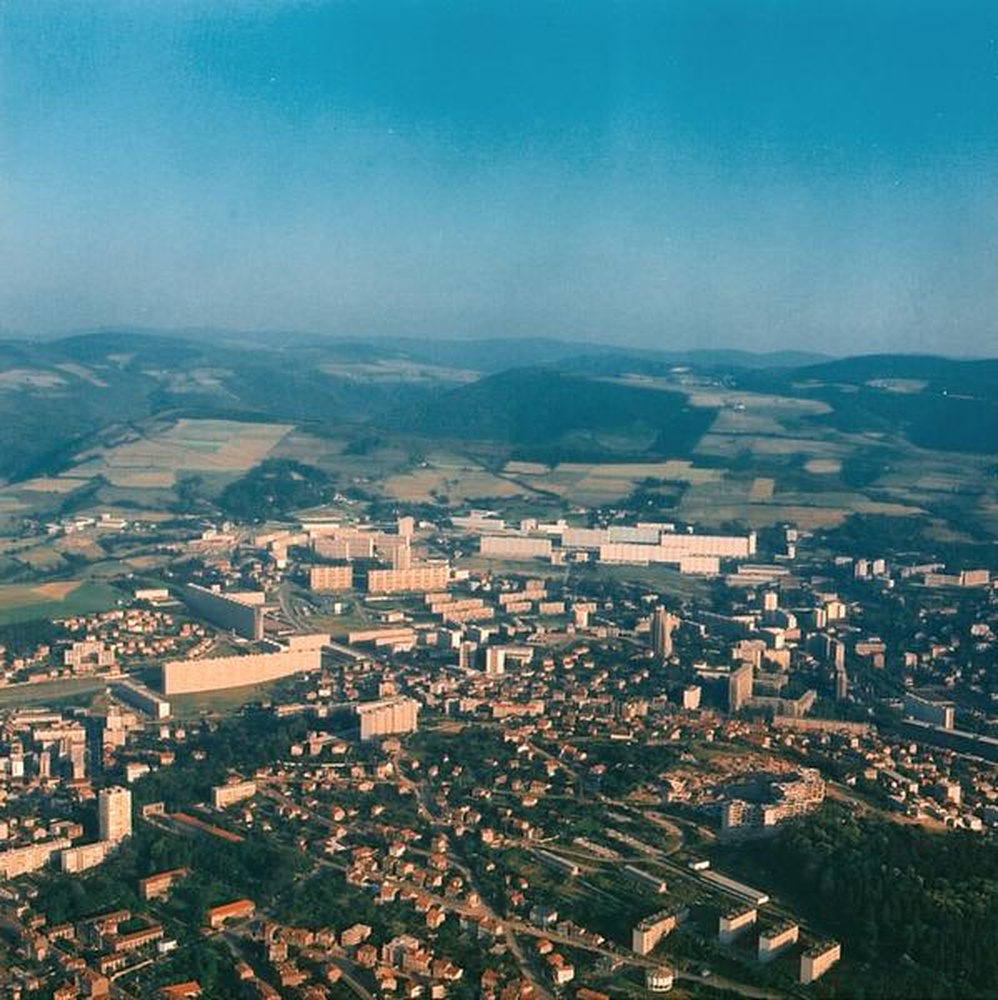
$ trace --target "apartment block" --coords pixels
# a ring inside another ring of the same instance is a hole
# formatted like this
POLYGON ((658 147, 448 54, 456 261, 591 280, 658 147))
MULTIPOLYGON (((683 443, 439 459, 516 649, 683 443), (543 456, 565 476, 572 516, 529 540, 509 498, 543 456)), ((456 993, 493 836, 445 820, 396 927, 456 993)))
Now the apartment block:
POLYGON ((834 941, 818 943, 809 948, 801 955, 799 981, 803 984, 808 984, 815 981, 827 972, 841 957, 841 945, 834 941))
POLYGON ((257 791, 256 781, 248 780, 246 781, 237 781, 218 786, 212 786, 212 805, 215 810, 222 810, 233 804, 253 797, 257 791))
POLYGON ((757 955, 759 962, 767 962, 772 960, 792 946, 799 940, 799 925, 792 921, 785 921, 763 931, 759 934, 757 955))
POLYGON ((726 945, 731 944, 748 931, 757 923, 758 911, 753 907, 739 907, 719 917, 718 939, 721 944, 726 945))

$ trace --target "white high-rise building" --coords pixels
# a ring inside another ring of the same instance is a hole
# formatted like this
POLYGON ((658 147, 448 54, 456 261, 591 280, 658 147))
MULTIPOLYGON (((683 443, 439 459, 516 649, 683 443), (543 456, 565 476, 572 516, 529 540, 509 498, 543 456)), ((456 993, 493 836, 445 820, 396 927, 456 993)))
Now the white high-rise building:
POLYGON ((105 841, 118 842, 131 835, 132 830, 131 801, 131 793, 128 789, 116 786, 101 790, 98 797, 99 831, 100 840, 105 841))

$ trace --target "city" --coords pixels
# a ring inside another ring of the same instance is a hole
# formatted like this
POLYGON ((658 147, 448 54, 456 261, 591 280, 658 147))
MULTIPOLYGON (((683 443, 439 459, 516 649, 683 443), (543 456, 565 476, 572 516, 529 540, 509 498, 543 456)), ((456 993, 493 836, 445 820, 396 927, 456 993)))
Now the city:
POLYGON ((882 825, 968 832, 988 851, 998 824, 995 739, 981 730, 988 713, 981 683, 994 659, 998 610, 988 569, 953 571, 872 545, 863 558, 830 552, 797 529, 720 536, 608 510, 568 519, 505 521, 498 510, 474 510, 430 521, 406 515, 381 525, 336 502, 282 529, 213 524, 177 546, 160 587, 140 586, 116 610, 55 621, 45 644, 5 650, 5 695, 83 692, 85 708, 5 707, 3 719, 3 895, 8 994, 185 996, 242 989, 259 996, 304 995, 552 996, 571 986, 583 997, 685 988, 693 996, 727 990, 748 997, 791 995, 827 975, 848 991, 862 965, 848 950, 856 928, 793 904, 801 888, 765 847, 786 824, 814 814, 871 831, 882 825), (637 568, 664 562, 680 597, 590 571, 602 564, 637 568), (895 609, 911 601, 919 609, 907 634, 895 609))
POLYGON ((981 0, 833 2, 714 0, 1 0, 0 5, 0 1000, 648 1000, 994 1000, 998 985, 998 4, 981 0))

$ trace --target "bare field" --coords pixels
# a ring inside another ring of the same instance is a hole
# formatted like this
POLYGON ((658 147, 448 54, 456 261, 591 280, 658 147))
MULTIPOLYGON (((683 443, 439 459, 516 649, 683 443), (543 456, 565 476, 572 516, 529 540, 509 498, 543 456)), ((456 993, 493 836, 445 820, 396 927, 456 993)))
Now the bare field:
POLYGON ((919 515, 926 512, 920 507, 899 503, 892 503, 868 500, 864 500, 855 504, 853 508, 857 513, 874 514, 901 517, 919 515))
POLYGON ((90 481, 84 478, 76 478, 69 476, 61 477, 40 477, 18 483, 18 489, 33 492, 64 494, 71 492, 90 481))
POLYGON ((42 584, 32 588, 33 592, 47 600, 60 601, 64 600, 81 585, 79 581, 64 581, 60 582, 53 582, 42 584))
POLYGON ((775 488, 775 480, 771 478, 760 477, 753 480, 752 484, 749 491, 749 499, 753 502, 764 502, 772 499, 775 488))
POLYGON ((509 475, 526 476, 547 474, 551 471, 551 467, 540 463, 520 461, 511 461, 506 464, 503 471, 509 475))
POLYGON ((724 434, 716 433, 712 430, 703 436, 696 449, 696 453, 722 458, 731 459, 747 452, 757 455, 786 456, 798 454, 824 458, 840 459, 851 450, 835 442, 803 437, 776 435, 759 435, 751 433, 737 434, 732 433, 724 434))
POLYGON ((805 463, 804 467, 806 472, 816 475, 833 475, 841 473, 842 463, 839 459, 821 458, 812 458, 805 463))
POLYGON ((787 434, 788 427, 771 413, 761 412, 726 410, 719 411, 710 429, 710 434, 758 435, 775 437, 787 434))
POLYGON ((51 371, 17 368, 11 368, 0 372, 0 390, 25 388, 48 389, 57 387, 65 384, 65 379, 51 371))
POLYGON ((665 462, 649 463, 601 463, 587 464, 565 463, 559 464, 554 471, 558 473, 579 473, 589 478, 627 478, 635 481, 645 478, 655 478, 697 483, 717 481, 721 476, 721 471, 713 469, 696 468, 692 462, 680 460, 670 460, 665 462))

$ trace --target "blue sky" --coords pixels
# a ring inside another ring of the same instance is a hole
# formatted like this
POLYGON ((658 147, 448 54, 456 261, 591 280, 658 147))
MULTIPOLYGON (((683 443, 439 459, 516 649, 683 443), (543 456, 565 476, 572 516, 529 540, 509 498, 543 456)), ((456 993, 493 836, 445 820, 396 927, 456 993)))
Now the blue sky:
POLYGON ((996 354, 998 315, 998 3, 889 0, 673 0, 590 3, 584 0, 261 2, 5 0, 0 5, 0 329, 31 333, 109 325, 292 329, 358 336, 549 336, 667 348, 695 346, 996 354))

